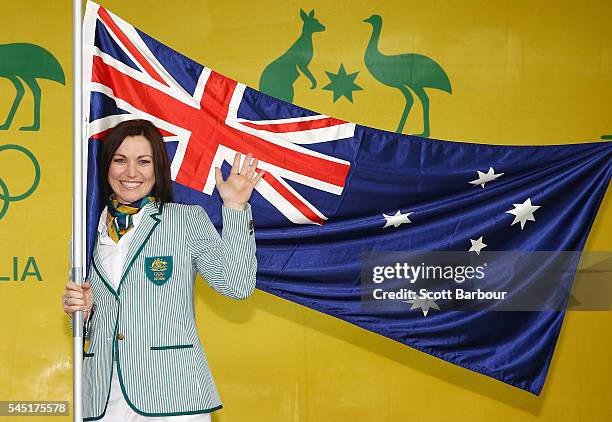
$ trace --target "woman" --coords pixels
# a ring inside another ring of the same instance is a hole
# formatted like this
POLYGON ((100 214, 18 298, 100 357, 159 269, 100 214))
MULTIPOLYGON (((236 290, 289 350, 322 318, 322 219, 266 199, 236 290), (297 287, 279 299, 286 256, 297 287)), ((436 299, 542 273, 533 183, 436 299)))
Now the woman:
POLYGON ((220 169, 216 169, 216 186, 222 200, 223 232, 221 238, 201 207, 172 203, 169 159, 160 134, 149 121, 133 120, 121 123, 110 131, 103 142, 99 160, 102 192, 108 203, 100 218, 97 239, 87 281, 80 287, 69 281, 63 295, 64 312, 70 314, 81 309, 91 328, 89 351, 83 355, 83 420, 124 421, 210 421, 210 412, 222 407, 195 325, 193 305, 193 284, 197 271, 217 292, 242 300, 251 294, 255 286, 256 258, 250 207, 247 203, 254 187, 264 173, 256 171, 258 162, 249 154, 240 167, 240 154, 236 154, 229 177, 224 181, 220 169))

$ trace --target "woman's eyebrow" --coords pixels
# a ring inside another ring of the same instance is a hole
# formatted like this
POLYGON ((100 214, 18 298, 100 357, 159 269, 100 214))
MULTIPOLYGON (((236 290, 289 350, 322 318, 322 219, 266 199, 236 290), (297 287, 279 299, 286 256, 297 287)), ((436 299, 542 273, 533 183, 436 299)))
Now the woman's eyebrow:
MULTIPOLYGON (((137 157, 138 159, 146 157, 151 158, 152 158, 152 156, 147 154, 143 155, 141 155, 137 157)), ((117 156, 125 158, 127 158, 127 156, 123 154, 117 153, 116 153, 112 156, 117 156)))

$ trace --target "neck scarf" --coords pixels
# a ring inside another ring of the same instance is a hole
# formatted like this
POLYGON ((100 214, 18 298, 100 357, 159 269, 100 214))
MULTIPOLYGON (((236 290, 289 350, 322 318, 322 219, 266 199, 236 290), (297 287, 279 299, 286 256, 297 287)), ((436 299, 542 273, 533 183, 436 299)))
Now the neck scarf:
POLYGON ((118 243, 120 238, 127 233, 133 228, 133 216, 141 210, 144 206, 150 202, 155 202, 156 198, 153 196, 147 196, 130 204, 121 204, 113 193, 109 200, 107 218, 107 228, 109 237, 116 243, 118 243))

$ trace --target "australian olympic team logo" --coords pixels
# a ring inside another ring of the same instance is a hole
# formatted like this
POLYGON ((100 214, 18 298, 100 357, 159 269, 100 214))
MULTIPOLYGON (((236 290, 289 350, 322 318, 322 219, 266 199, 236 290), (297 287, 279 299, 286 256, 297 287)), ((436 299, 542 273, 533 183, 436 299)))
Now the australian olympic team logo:
POLYGON ((25 155, 32 163, 34 170, 34 177, 29 187, 24 192, 13 193, 0 175, 0 221, 7 212, 11 202, 21 201, 29 197, 37 189, 40 179, 40 166, 34 154, 25 147, 18 145, 0 145, 0 153, 4 153, 6 151, 17 151, 25 155))
MULTIPOLYGON (((10 109, 4 121, 0 120, 0 131, 9 130, 27 89, 33 95, 33 118, 31 125, 20 127, 20 131, 40 131, 40 116, 42 93, 38 80, 50 80, 65 85, 65 77, 61 64, 49 51, 37 45, 28 43, 15 43, 13 44, 0 44, 0 78, 6 78, 12 83, 15 90, 15 95, 10 109)), ((32 181, 26 189, 15 193, 1 176, 6 176, 0 173, 0 220, 5 216, 11 203, 24 200, 31 196, 38 187, 41 175, 39 162, 31 151, 20 145, 9 144, 0 146, 0 154, 5 154, 9 151, 14 151, 25 156, 30 160, 34 170, 34 176, 32 181)))
POLYGON ((169 279, 172 273, 172 256, 160 256, 156 257, 145 257, 145 272, 148 279, 155 284, 159 286, 165 284, 169 279))

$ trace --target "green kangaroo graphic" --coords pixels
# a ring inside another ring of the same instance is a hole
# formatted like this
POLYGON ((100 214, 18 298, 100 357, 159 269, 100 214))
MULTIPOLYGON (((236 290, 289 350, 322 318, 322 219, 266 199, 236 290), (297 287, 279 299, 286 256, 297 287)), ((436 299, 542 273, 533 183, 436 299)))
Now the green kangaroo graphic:
POLYGON ((265 93, 288 102, 292 102, 294 95, 293 85, 300 74, 298 70, 302 72, 311 82, 311 89, 315 89, 317 85, 317 81, 308 68, 308 66, 313 56, 313 50, 312 35, 316 32, 323 32, 325 28, 314 16, 314 9, 307 14, 304 10, 300 10, 300 16, 303 22, 302 32, 299 37, 287 51, 268 65, 264 70, 261 75, 259 83, 259 90, 265 93))
POLYGON ((378 46, 382 25, 382 18, 378 15, 373 15, 363 21, 371 24, 373 28, 372 34, 364 56, 366 66, 374 78, 385 85, 399 89, 405 97, 406 104, 397 129, 397 133, 402 133, 409 113, 414 101, 411 93, 408 87, 416 94, 423 106, 423 133, 416 136, 428 137, 430 132, 429 121, 429 99, 423 88, 433 88, 452 93, 452 89, 448 77, 440 65, 430 58, 417 54, 405 54, 389 56, 383 54, 378 50, 378 46))
POLYGON ((65 85, 65 79, 62 67, 52 54, 40 46, 26 43, 17 43, 13 44, 0 44, 0 76, 9 79, 17 90, 16 95, 6 121, 0 125, 0 130, 5 130, 9 128, 19 105, 25 92, 21 79, 25 82, 32 92, 34 100, 34 123, 30 126, 21 127, 20 130, 29 131, 38 131, 40 127, 40 112, 41 90, 36 79, 41 78, 55 81, 65 85))

